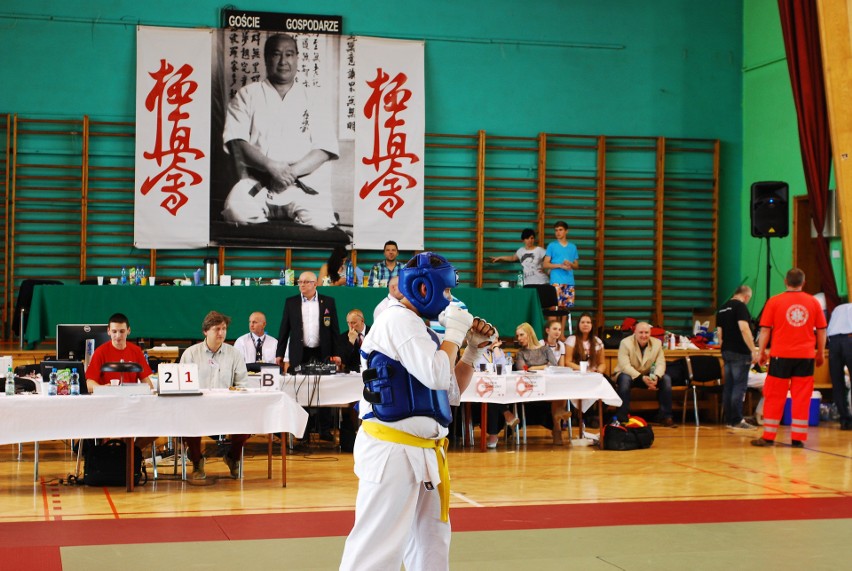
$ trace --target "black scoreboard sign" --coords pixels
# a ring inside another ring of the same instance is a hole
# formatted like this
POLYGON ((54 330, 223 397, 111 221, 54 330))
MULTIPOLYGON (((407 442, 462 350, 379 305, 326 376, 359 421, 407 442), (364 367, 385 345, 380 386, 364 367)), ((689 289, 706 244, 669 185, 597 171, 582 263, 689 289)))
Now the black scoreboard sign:
POLYGON ((246 11, 223 9, 221 13, 222 19, 221 27, 233 29, 247 29, 311 34, 323 34, 342 35, 342 16, 332 16, 246 11))

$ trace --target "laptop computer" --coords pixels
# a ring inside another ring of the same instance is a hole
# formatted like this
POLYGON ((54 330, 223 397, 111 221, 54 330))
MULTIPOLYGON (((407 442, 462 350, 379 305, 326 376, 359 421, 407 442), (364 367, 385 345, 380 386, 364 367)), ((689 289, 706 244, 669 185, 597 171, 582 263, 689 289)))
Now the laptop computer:
POLYGON ((70 371, 76 368, 79 375, 80 385, 80 395, 88 394, 88 390, 85 375, 84 363, 82 361, 66 360, 45 360, 41 362, 41 373, 44 382, 49 382, 51 372, 54 367, 59 371, 67 369, 70 371))

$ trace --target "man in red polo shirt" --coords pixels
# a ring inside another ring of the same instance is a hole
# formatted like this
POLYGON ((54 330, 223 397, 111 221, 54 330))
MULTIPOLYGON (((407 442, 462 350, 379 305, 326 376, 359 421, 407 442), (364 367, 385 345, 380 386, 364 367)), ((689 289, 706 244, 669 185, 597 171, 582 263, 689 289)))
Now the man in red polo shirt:
POLYGON ((800 449, 807 438, 809 409, 814 383, 814 365, 823 365, 826 342, 826 320, 821 306, 816 298, 802 291, 805 280, 804 272, 796 267, 787 272, 785 279, 786 291, 769 299, 764 308, 760 321, 759 362, 764 365, 769 359, 769 368, 764 387, 764 430, 762 438, 753 440, 752 445, 761 447, 774 445, 787 396, 788 389, 792 397, 792 407, 791 446, 800 449), (765 352, 771 336, 771 359, 765 352))

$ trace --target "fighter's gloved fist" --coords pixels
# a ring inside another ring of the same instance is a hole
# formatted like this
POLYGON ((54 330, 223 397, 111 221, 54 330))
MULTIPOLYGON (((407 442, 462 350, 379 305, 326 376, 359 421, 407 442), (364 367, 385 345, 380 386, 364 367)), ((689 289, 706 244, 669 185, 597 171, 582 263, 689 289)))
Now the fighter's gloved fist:
POLYGON ((499 336, 495 327, 486 321, 477 317, 474 321, 466 336, 466 347, 462 357, 462 361, 472 366, 479 358, 489 345, 495 341, 499 336))
POLYGON ((445 327, 445 331, 444 340, 455 344, 461 347, 468 331, 473 323, 474 318, 468 311, 457 306, 451 306, 446 308, 439 318, 439 322, 445 327))
POLYGON ((466 338, 468 346, 483 348, 492 343, 499 337, 496 327, 479 317, 475 317, 471 327, 468 332, 466 338))

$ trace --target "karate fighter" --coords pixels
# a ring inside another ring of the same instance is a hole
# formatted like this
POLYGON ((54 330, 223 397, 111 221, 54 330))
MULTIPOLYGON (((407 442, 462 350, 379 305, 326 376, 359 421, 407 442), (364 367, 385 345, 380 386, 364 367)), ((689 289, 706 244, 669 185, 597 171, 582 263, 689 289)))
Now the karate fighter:
POLYGON ((472 377, 473 365, 487 345, 498 337, 496 329, 488 323, 455 306, 449 308, 450 288, 457 286, 456 270, 444 257, 425 251, 411 259, 399 273, 399 289, 403 297, 393 301, 376 319, 361 347, 364 395, 360 403, 360 413, 363 421, 354 446, 355 472, 359 479, 355 523, 346 541, 340 570, 399 569, 403 561, 407 571, 448 569, 451 530, 448 517, 449 499, 449 475, 446 462, 447 428, 451 420, 450 404, 456 402, 472 377), (446 333, 441 343, 423 320, 437 318, 442 312, 446 333), (467 347, 457 364, 457 353, 466 340, 467 347))

